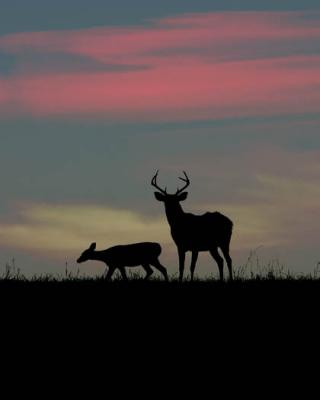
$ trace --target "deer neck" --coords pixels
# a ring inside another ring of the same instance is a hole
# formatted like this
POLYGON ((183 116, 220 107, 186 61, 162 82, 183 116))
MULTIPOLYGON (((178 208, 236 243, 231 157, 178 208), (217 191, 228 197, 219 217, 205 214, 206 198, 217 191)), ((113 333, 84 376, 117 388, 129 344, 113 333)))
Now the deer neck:
POLYGON ((93 260, 100 261, 104 261, 105 257, 105 253, 102 251, 95 251, 91 253, 90 259, 93 260))
POLYGON ((182 218, 183 218, 185 214, 180 204, 180 203, 177 204, 165 205, 165 210, 168 222, 171 227, 173 227, 178 224, 181 219, 182 218))

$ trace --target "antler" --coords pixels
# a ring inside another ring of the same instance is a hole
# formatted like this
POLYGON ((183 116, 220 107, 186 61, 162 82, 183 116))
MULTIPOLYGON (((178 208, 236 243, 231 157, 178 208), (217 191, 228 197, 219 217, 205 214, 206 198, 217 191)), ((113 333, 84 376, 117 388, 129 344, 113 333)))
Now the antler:
POLYGON ((166 187, 164 190, 160 188, 157 184, 157 179, 159 171, 158 169, 156 173, 154 176, 151 181, 151 185, 155 187, 156 189, 162 193, 162 194, 167 195, 167 192, 166 187))
POLYGON ((183 178, 184 177, 179 177, 179 179, 183 181, 184 183, 185 181, 185 187, 184 185, 181 189, 177 189, 176 195, 180 194, 182 192, 190 185, 190 181, 185 171, 183 171, 185 177, 183 178))

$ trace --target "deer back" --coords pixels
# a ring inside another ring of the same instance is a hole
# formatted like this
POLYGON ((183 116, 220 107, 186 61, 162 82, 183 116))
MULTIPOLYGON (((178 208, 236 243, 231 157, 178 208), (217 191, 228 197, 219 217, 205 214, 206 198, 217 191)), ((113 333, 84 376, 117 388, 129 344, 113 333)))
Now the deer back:
POLYGON ((108 263, 116 266, 137 266, 143 264, 148 264, 158 258, 161 252, 161 247, 159 243, 149 242, 140 242, 142 243, 137 243, 125 245, 118 245, 110 248, 106 250, 106 257, 108 263))
POLYGON ((171 233, 174 240, 177 245, 184 248, 186 250, 192 250, 205 251, 230 241, 233 224, 231 220, 219 212, 208 212, 202 215, 196 215, 189 213, 185 213, 176 223, 171 225, 171 233))

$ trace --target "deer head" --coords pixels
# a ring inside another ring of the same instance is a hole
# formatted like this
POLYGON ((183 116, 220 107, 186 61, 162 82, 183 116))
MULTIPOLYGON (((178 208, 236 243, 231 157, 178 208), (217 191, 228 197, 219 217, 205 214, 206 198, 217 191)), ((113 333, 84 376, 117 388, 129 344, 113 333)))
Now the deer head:
POLYGON ((176 193, 172 194, 168 194, 166 188, 164 189, 160 188, 157 183, 157 179, 159 171, 158 170, 152 179, 151 184, 151 185, 156 188, 159 192, 154 192, 155 197, 158 201, 162 201, 167 205, 180 203, 178 202, 183 201, 187 198, 189 192, 184 192, 185 189, 190 185, 190 181, 185 171, 183 171, 184 175, 184 177, 179 177, 179 179, 183 181, 185 184, 181 189, 177 188, 177 189, 176 193))

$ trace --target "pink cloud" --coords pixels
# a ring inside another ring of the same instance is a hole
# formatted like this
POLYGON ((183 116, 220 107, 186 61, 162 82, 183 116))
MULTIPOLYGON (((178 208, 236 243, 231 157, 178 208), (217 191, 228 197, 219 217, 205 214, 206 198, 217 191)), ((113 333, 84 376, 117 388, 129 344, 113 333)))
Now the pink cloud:
POLYGON ((0 107, 3 106, 7 106, 10 101, 10 95, 11 91, 10 91, 8 82, 5 79, 1 80, 0 78, 0 107))
MULTIPOLYGON (((33 74, 20 72, 0 82, 0 105, 11 99, 10 107, 13 115, 24 113, 40 116, 53 115, 98 115, 113 119, 174 120, 204 119, 248 115, 268 115, 286 113, 318 112, 320 107, 320 55, 292 55, 285 57, 267 57, 256 59, 241 57, 241 48, 245 48, 260 49, 261 41, 276 40, 278 46, 283 40, 306 40, 320 39, 320 27, 306 18, 309 14, 295 13, 214 13, 183 16, 156 21, 149 27, 104 28, 75 31, 22 33, 0 37, 0 50, 13 53, 22 57, 25 52, 42 53, 62 53, 84 56, 107 65, 126 65, 149 66, 140 70, 79 72, 67 73, 62 71, 54 73, 38 70, 33 74), (237 55, 233 61, 227 61, 231 54, 237 55)), ((268 47, 264 41, 265 50, 268 55, 268 47)))
POLYGON ((125 74, 110 73, 64 74, 13 78, 11 87, 15 87, 15 109, 38 116, 47 115, 62 115, 82 113, 103 115, 109 118, 178 119, 197 119, 258 114, 265 115, 307 111, 312 112, 320 111, 320 73, 320 57, 299 57, 299 58, 223 63, 208 65, 201 62, 182 67, 167 65, 157 69, 124 73, 125 74))

